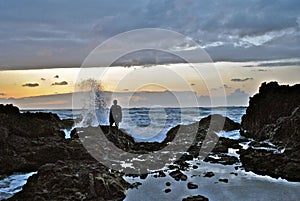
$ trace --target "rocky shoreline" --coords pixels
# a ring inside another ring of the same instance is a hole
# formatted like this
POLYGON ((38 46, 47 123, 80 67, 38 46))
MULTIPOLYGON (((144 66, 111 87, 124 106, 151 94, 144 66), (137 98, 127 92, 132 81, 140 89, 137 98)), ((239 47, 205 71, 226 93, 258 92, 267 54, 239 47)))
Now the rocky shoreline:
MULTIPOLYGON (((149 164, 154 164, 153 170, 161 168, 168 164, 166 171, 151 172, 159 177, 164 177, 167 172, 176 181, 184 181, 188 178, 182 171, 197 168, 197 165, 192 165, 187 162, 194 159, 212 163, 216 163, 224 165, 236 165, 236 169, 241 168, 262 175, 268 175, 276 178, 280 177, 292 181, 300 182, 300 176, 296 173, 300 172, 300 99, 299 95, 300 85, 291 86, 280 86, 276 83, 272 82, 267 84, 263 83, 258 94, 251 98, 246 113, 243 117, 241 125, 221 115, 211 115, 191 125, 177 126, 171 129, 162 143, 154 142, 135 142, 133 138, 122 130, 117 132, 114 128, 111 133, 107 126, 80 128, 71 132, 72 139, 65 139, 64 134, 61 130, 72 126, 70 121, 61 121, 56 114, 34 113, 20 113, 18 108, 11 105, 0 106, 0 175, 9 175, 15 172, 24 172, 39 171, 30 178, 22 191, 7 200, 123 200, 126 196, 126 189, 138 187, 139 183, 129 184, 123 179, 124 173, 107 168, 107 164, 101 164, 90 155, 92 149, 105 154, 109 153, 111 158, 115 157, 121 159, 127 156, 113 155, 115 147, 119 148, 123 153, 148 156, 142 160, 149 160, 149 164), (220 137, 216 134, 222 130, 227 131, 239 130, 243 138, 237 140, 220 137), (153 159, 150 154, 162 151, 167 154, 153 159), (229 149, 236 150, 237 154, 233 155, 228 154, 229 149), (99 128, 104 135, 99 138, 99 128), (176 158, 175 162, 170 158, 176 158), (94 147, 99 142, 98 146, 94 147)), ((136 173, 127 174, 127 176, 146 178, 148 173, 140 163, 133 163, 133 167, 136 173)), ((188 197, 182 200, 208 200, 208 198, 199 195, 188 197)), ((214 177, 214 172, 206 172, 203 177, 214 177)), ((198 188, 197 184, 189 183, 188 189, 198 188)), ((227 183, 228 179, 223 178, 220 182, 227 183)), ((117 170, 121 170, 121 161, 120 166, 117 170)))

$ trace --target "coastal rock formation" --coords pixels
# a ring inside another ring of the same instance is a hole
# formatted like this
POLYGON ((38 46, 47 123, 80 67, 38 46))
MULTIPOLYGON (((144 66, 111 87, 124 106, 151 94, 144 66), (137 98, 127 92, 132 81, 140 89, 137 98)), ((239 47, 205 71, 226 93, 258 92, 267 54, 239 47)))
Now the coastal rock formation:
POLYGON ((36 200, 89 200, 93 201, 117 200, 124 200, 126 189, 131 185, 124 181, 119 173, 114 172, 110 173, 106 167, 94 161, 73 161, 59 161, 41 166, 38 171, 38 173, 30 177, 26 185, 24 186, 22 191, 18 193, 8 200, 11 201, 36 200))
MULTIPOLYGON (((300 84, 292 86, 284 85, 279 86, 277 82, 271 82, 269 83, 263 83, 259 89, 259 93, 250 98, 249 105, 246 111, 246 113, 242 118, 241 129, 241 133, 246 137, 253 138, 261 141, 264 140, 269 139, 273 140, 277 137, 271 132, 268 132, 268 127, 282 121, 282 118, 291 116, 297 107, 300 107, 300 84)), ((286 138, 290 136, 291 130, 286 131, 286 138)), ((300 128, 292 127, 290 129, 298 130, 300 128)), ((277 136, 282 139, 283 136, 277 136)))
POLYGON ((120 174, 115 172, 111 173, 108 169, 93 158, 86 150, 79 139, 65 139, 65 134, 61 130, 68 126, 57 115, 49 113, 20 113, 18 108, 11 105, 0 105, 0 175, 8 175, 17 172, 29 172, 38 171, 37 175, 31 176, 23 190, 8 200, 93 200, 123 200, 125 196, 125 190, 128 186, 120 174))
POLYGON ((245 115, 243 116, 241 126, 241 135, 252 138, 261 144, 268 142, 272 142, 277 147, 274 149, 264 149, 266 150, 251 148, 240 151, 241 156, 240 158, 246 170, 249 170, 259 174, 269 175, 277 178, 280 177, 293 181, 300 181, 300 176, 295 173, 300 171, 300 94, 300 84, 292 86, 280 86, 275 81, 267 84, 263 83, 258 93, 251 98, 245 115))

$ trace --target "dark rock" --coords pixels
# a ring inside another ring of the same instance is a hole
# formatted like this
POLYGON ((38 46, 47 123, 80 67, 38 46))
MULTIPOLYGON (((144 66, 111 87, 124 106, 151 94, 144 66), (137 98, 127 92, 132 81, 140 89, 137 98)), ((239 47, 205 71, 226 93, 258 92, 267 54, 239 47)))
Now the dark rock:
POLYGON ((206 172, 204 176, 205 177, 209 177, 209 178, 214 176, 215 174, 212 172, 206 172))
POLYGON ((134 182, 136 183, 131 184, 130 188, 134 188, 138 189, 139 186, 143 184, 139 182, 134 182))
POLYGON ((201 125, 199 126, 203 126, 206 128, 210 128, 211 130, 218 131, 224 130, 225 131, 229 131, 236 130, 240 129, 240 124, 236 122, 233 121, 227 117, 217 114, 213 114, 200 120, 199 124, 201 125))
POLYGON ((228 183, 228 179, 222 178, 220 178, 219 181, 221 182, 228 183))
POLYGON ((300 159, 299 161, 300 150, 294 151, 293 150, 287 151, 281 154, 277 154, 272 151, 262 150, 257 150, 250 148, 246 150, 241 150, 240 158, 243 165, 246 171, 252 171, 258 174, 263 175, 268 175, 272 177, 277 178, 281 177, 290 181, 300 181, 300 175, 298 174, 300 171, 300 159))
POLYGON ((154 175, 155 178, 160 177, 166 177, 166 175, 162 170, 158 172, 154 175))
POLYGON ((240 158, 245 170, 250 170, 258 174, 268 175, 276 178, 280 177, 294 181, 300 181, 300 177, 294 172, 299 172, 300 162, 300 150, 300 98, 299 94, 300 90, 300 84, 292 86, 280 86, 275 81, 267 84, 263 83, 260 88, 259 93, 253 96, 250 100, 246 113, 242 118, 241 131, 242 135, 255 139, 256 140, 249 145, 253 147, 259 147, 263 146, 278 149, 277 151, 271 150, 270 151, 250 148, 247 150, 240 150, 240 158), (264 140, 268 140, 277 146, 275 147, 271 146, 263 142, 264 140))
POLYGON ((11 105, 13 104, 8 104, 6 105, 0 104, 0 113, 5 114, 14 115, 18 115, 19 113, 19 108, 15 106, 11 105))
POLYGON ((75 127, 74 130, 73 128, 70 134, 71 139, 78 139, 79 138, 79 134, 78 136, 77 131, 75 127))
MULTIPOLYGON (((241 134, 247 137, 250 137, 259 140, 264 140, 268 139, 273 138, 272 134, 267 132, 261 132, 268 125, 276 123, 280 118, 290 116, 295 109, 300 106, 300 98, 299 94, 300 90, 300 84, 292 86, 284 85, 280 86, 277 82, 271 82, 269 83, 263 83, 259 89, 259 93, 250 98, 249 105, 246 111, 246 114, 242 117, 241 130, 241 134)), ((290 129, 298 130, 299 129, 294 127, 290 129)))
POLYGON ((172 190, 168 188, 168 189, 163 190, 166 192, 164 193, 170 193, 171 191, 172 190))
POLYGON ((166 182, 166 186, 171 186, 171 183, 170 182, 166 182))
POLYGON ((196 195, 198 196, 190 196, 186 198, 183 198, 182 201, 208 201, 209 199, 201 195, 196 195))
POLYGON ((238 176, 238 173, 232 172, 229 173, 232 174, 236 176, 238 176))
POLYGON ((191 182, 188 182, 187 186, 189 190, 190 189, 197 189, 198 187, 198 185, 191 182))
POLYGON ((122 175, 110 173, 106 167, 93 161, 65 161, 65 164, 58 163, 54 164, 48 164, 40 167, 38 173, 30 177, 24 186, 22 191, 14 195, 9 201, 26 200, 31 200, 34 198, 41 200, 124 200, 126 189, 131 185, 122 179, 122 175), (64 166, 69 166, 68 171, 65 171, 64 166), (61 169, 59 173, 54 170, 61 169))
POLYGON ((177 181, 181 181, 179 180, 183 181, 186 181, 187 180, 187 176, 180 171, 181 170, 175 170, 177 171, 170 172, 170 174, 169 175, 177 181))
POLYGON ((193 165, 192 168, 194 169, 198 169, 198 166, 197 165, 193 165))
POLYGON ((140 177, 140 179, 146 179, 148 175, 149 174, 141 174, 140 177))

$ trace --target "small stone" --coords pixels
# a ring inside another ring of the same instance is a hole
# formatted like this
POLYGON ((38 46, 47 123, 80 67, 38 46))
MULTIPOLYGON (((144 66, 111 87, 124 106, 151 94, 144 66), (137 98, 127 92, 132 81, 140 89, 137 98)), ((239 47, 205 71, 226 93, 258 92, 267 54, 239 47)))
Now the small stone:
POLYGON ((170 193, 171 191, 172 190, 168 188, 168 189, 163 190, 166 192, 164 193, 170 193))
POLYGON ((198 187, 198 185, 194 183, 190 182, 187 184, 188 189, 197 189, 198 187))
POLYGON ((181 180, 182 181, 186 181, 187 180, 187 176, 182 173, 181 171, 177 170, 172 172, 169 174, 169 175, 177 181, 181 180))
POLYGON ((192 196, 185 198, 182 199, 182 201, 209 201, 209 199, 201 195, 196 195, 198 196, 192 196))
POLYGON ((170 182, 166 182, 166 186, 171 186, 171 183, 170 182))
POLYGON ((198 166, 197 165, 193 165, 192 168, 194 169, 198 169, 198 166))
POLYGON ((214 176, 215 174, 212 172, 206 172, 204 176, 205 177, 209 177, 209 178, 214 176))
POLYGON ((228 179, 224 179, 220 178, 219 181, 221 182, 228 183, 228 179))
POLYGON ((140 182, 136 182, 132 184, 131 183, 131 188, 136 188, 137 190, 139 186, 143 184, 140 182))

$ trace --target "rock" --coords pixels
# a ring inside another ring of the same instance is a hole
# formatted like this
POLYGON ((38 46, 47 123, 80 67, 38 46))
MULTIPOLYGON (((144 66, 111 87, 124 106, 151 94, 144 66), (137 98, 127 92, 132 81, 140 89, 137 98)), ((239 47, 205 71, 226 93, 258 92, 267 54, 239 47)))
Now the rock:
POLYGON ((219 181, 221 182, 228 183, 228 179, 222 178, 220 178, 219 181))
POLYGON ((154 175, 155 178, 162 177, 166 177, 166 174, 161 170, 162 171, 158 171, 157 174, 154 175))
POLYGON ((48 113, 19 113, 19 109, 11 105, 0 105, 0 174, 4 174, 8 175, 14 172, 28 172, 37 171, 41 165, 49 163, 54 163, 58 160, 63 160, 72 158, 76 160, 86 159, 90 159, 92 158, 78 140, 71 142, 65 139, 62 130, 64 125, 56 114, 48 113))
POLYGON ((263 83, 260 88, 259 93, 250 98, 249 106, 246 111, 246 114, 242 117, 241 130, 241 135, 255 139, 249 146, 258 147, 262 146, 273 148, 270 150, 265 150, 249 148, 246 150, 240 150, 240 159, 246 171, 252 171, 258 174, 268 175, 276 178, 281 177, 293 181, 300 181, 300 177, 295 172, 300 172, 300 150, 300 98, 299 94, 300 90, 300 84, 292 86, 279 86, 277 82, 272 82, 267 84, 263 83), (265 140, 271 141, 275 146, 266 145, 265 140))
POLYGON ((182 201, 208 201, 209 199, 201 195, 196 195, 198 196, 190 196, 186 198, 183 198, 182 201))
POLYGON ((74 130, 73 128, 70 134, 71 139, 78 139, 79 138, 79 134, 78 136, 77 131, 75 127, 74 130))
POLYGON ((148 174, 141 174, 140 177, 140 179, 144 179, 143 180, 147 178, 148 174))
POLYGON ((13 104, 8 104, 6 105, 0 104, 0 113, 4 114, 15 115, 19 115, 19 108, 15 106, 11 105, 13 104))
MULTIPOLYGON (((295 109, 300 106, 300 98, 299 94, 300 88, 300 84, 292 86, 284 85, 280 86, 277 82, 272 82, 268 83, 263 83, 259 89, 259 93, 250 98, 249 105, 246 111, 246 114, 242 117, 241 130, 241 134, 247 137, 249 137, 260 141, 272 138, 271 133, 262 132, 262 128, 263 129, 268 125, 276 123, 280 118, 290 116, 295 109)), ((296 128, 290 128, 296 130, 296 128)))
POLYGON ((243 165, 246 171, 252 171, 256 173, 262 175, 267 175, 276 178, 280 177, 291 181, 300 182, 300 175, 298 174, 300 171, 300 159, 299 161, 300 150, 294 151, 290 150, 280 154, 273 153, 273 151, 261 150, 257 150, 250 148, 249 149, 240 151, 240 158, 243 165))
POLYGON ((172 190, 168 188, 168 189, 163 190, 166 192, 164 193, 170 193, 171 191, 172 190))
POLYGON ((240 129, 240 124, 236 122, 233 121, 227 117, 217 114, 213 114, 200 120, 199 125, 204 127, 206 128, 210 128, 211 130, 218 131, 224 130, 225 131, 229 131, 236 130, 240 129))
POLYGON ((177 181, 181 181, 180 180, 182 181, 186 181, 187 180, 187 176, 184 174, 179 170, 175 170, 175 171, 169 173, 169 175, 177 181))
POLYGON ((190 182, 189 181, 187 185, 188 189, 197 189, 198 187, 198 185, 194 183, 190 182))
POLYGON ((167 186, 171 186, 171 183, 170 182, 166 182, 165 185, 167 186))
POLYGON ((212 172, 206 172, 204 176, 205 177, 209 177, 209 178, 214 176, 215 174, 212 172))
POLYGON ((26 200, 32 200, 32 198, 38 198, 38 200, 124 200, 126 189, 130 187, 130 184, 123 180, 122 175, 115 173, 110 173, 106 167, 93 161, 65 161, 65 164, 58 163, 45 165, 40 167, 38 173, 30 177, 27 183, 23 186, 23 190, 7 200, 9 201, 26 200), (63 171, 57 173, 54 169, 59 169, 63 171), (64 166, 68 166, 69 168, 66 172, 64 166))
POLYGON ((132 184, 131 184, 130 188, 134 189, 133 188, 139 189, 138 188, 139 186, 143 184, 140 182, 136 182, 132 184))

